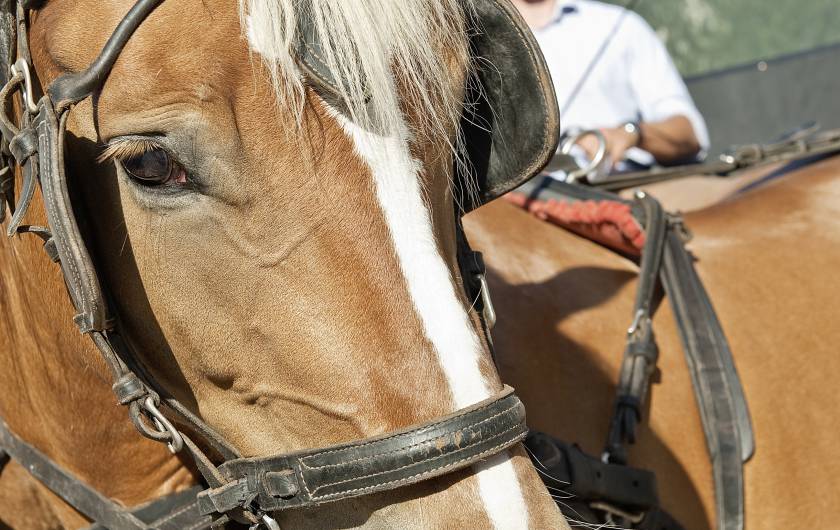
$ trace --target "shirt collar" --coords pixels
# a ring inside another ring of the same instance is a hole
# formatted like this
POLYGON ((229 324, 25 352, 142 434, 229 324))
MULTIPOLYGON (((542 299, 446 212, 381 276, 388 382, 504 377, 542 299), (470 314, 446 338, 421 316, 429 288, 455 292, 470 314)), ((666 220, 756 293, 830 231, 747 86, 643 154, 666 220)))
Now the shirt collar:
POLYGON ((549 25, 557 23, 561 21, 563 17, 567 15, 579 13, 579 8, 577 0, 559 0, 556 6, 554 15, 549 25))

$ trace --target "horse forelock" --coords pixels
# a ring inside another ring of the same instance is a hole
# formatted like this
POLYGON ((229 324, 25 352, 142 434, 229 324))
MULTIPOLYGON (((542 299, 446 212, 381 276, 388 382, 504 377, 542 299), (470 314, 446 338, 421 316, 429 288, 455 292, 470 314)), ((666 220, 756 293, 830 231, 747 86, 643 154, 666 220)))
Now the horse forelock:
POLYGON ((398 2, 375 0, 313 0, 304 6, 294 0, 239 0, 241 26, 252 49, 259 54, 269 71, 278 102, 283 106, 290 106, 301 114, 304 98, 304 80, 295 59, 300 19, 306 16, 323 48, 322 60, 338 80, 337 91, 353 122, 384 136, 398 135, 406 122, 406 109, 411 109, 413 134, 422 136, 421 140, 443 141, 455 151, 453 136, 461 116, 462 104, 461 83, 453 73, 457 69, 464 70, 469 60, 465 9, 459 0, 405 0, 398 2))

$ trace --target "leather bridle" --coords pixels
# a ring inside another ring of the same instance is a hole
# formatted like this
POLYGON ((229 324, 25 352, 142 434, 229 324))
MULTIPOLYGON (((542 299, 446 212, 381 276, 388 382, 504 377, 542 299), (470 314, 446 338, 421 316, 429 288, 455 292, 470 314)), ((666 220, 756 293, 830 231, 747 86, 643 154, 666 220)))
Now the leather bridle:
MULTIPOLYGON (((73 319, 81 332, 91 338, 111 371, 114 392, 120 405, 128 407, 130 419, 142 436, 166 444, 173 453, 189 454, 208 486, 197 493, 195 504, 201 515, 214 517, 216 525, 231 520, 255 526, 278 527, 270 512, 319 504, 389 490, 424 481, 468 466, 519 443, 526 435, 524 407, 509 387, 487 400, 447 416, 397 432, 330 447, 272 456, 243 458, 237 449, 158 385, 121 339, 108 311, 107 299, 81 235, 70 199, 65 171, 65 130, 70 109, 102 87, 120 53, 137 28, 163 0, 138 0, 120 23, 95 61, 84 71, 62 75, 49 86, 41 99, 33 102, 27 30, 29 10, 37 7, 33 1, 19 0, 14 16, 10 12, 1 23, 14 25, 11 35, 16 35, 17 53, 10 41, 7 60, 17 57, 10 77, 0 92, 0 128, 4 142, 3 159, 9 167, 4 170, 0 216, 5 214, 5 202, 13 214, 8 227, 9 235, 26 232, 40 236, 51 259, 60 265, 76 314, 73 319), (48 228, 21 225, 37 186, 41 187, 48 221, 48 228), (16 124, 8 115, 14 94, 22 94, 22 112, 16 124), (22 193, 16 202, 14 195, 14 167, 22 169, 22 193)), ((15 435, 0 420, 0 464, 4 454, 25 464, 37 478, 85 515, 109 528, 135 528, 168 527, 145 522, 88 486, 15 435)), ((461 255, 471 258, 469 280, 480 285, 483 269, 478 256, 461 248, 461 255)), ((482 289, 470 295, 481 297, 482 289)))

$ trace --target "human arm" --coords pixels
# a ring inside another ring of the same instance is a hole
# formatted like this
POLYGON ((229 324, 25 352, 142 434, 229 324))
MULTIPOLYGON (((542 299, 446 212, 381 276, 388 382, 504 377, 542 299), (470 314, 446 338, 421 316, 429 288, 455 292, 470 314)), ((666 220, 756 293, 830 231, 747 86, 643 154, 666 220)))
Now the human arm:
MULTIPOLYGON (((632 132, 623 126, 600 129, 606 141, 608 155, 614 163, 623 159, 626 153, 630 148, 637 147, 652 154, 657 161, 664 164, 672 163, 691 158, 697 155, 702 147, 696 136, 691 122, 685 115, 675 115, 656 122, 642 122, 638 124, 640 132, 632 132)), ((598 140, 592 135, 587 135, 582 138, 579 143, 591 158, 598 150, 598 140)))
MULTIPOLYGON (((624 130, 624 123, 606 123, 601 131, 606 139, 608 152, 613 162, 619 162, 631 147, 637 147, 649 153, 660 163, 667 164, 700 156, 709 146, 709 138, 704 119, 695 106, 687 89, 664 45, 646 22, 637 14, 630 12, 612 44, 620 50, 621 58, 612 66, 616 82, 628 87, 630 96, 635 103, 635 113, 626 118, 640 123, 640 135, 624 130)), ((590 136, 583 139, 581 146, 591 155, 598 149, 594 137, 590 136)))

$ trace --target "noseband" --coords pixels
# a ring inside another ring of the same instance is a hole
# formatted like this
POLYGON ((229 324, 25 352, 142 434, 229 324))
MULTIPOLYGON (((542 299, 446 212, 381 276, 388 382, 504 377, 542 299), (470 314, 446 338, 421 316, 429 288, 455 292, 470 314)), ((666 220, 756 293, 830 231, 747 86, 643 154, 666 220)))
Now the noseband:
POLYGON ((171 516, 151 523, 107 499, 12 433, 0 419, 0 464, 4 455, 22 463, 34 476, 86 516, 111 529, 205 528, 201 524, 221 525, 230 520, 250 525, 279 528, 269 512, 309 506, 385 491, 431 479, 474 464, 521 441, 526 434, 524 407, 509 387, 489 399, 439 419, 385 435, 330 447, 266 457, 245 458, 211 427, 160 388, 120 337, 110 316, 98 275, 81 235, 69 195, 64 163, 66 122, 71 108, 101 88, 122 50, 135 31, 162 0, 139 0, 122 20, 95 61, 83 72, 65 74, 55 80, 37 102, 33 100, 32 63, 28 47, 28 10, 36 7, 32 1, 20 0, 15 14, 5 13, 1 22, 11 25, 6 60, 15 59, 10 78, 0 92, 0 128, 4 142, 0 221, 5 214, 5 201, 13 215, 8 227, 9 235, 26 232, 40 236, 51 259, 60 264, 76 314, 73 322, 94 342, 110 370, 117 401, 128 408, 130 419, 142 436, 166 444, 173 453, 189 454, 207 484, 188 499, 191 514, 200 518, 198 523, 171 516), (21 223, 38 185, 42 190, 49 227, 26 226, 21 223), (23 104, 18 126, 7 114, 16 93, 21 94, 23 104), (20 167, 23 181, 21 197, 14 199, 14 167, 20 167))

